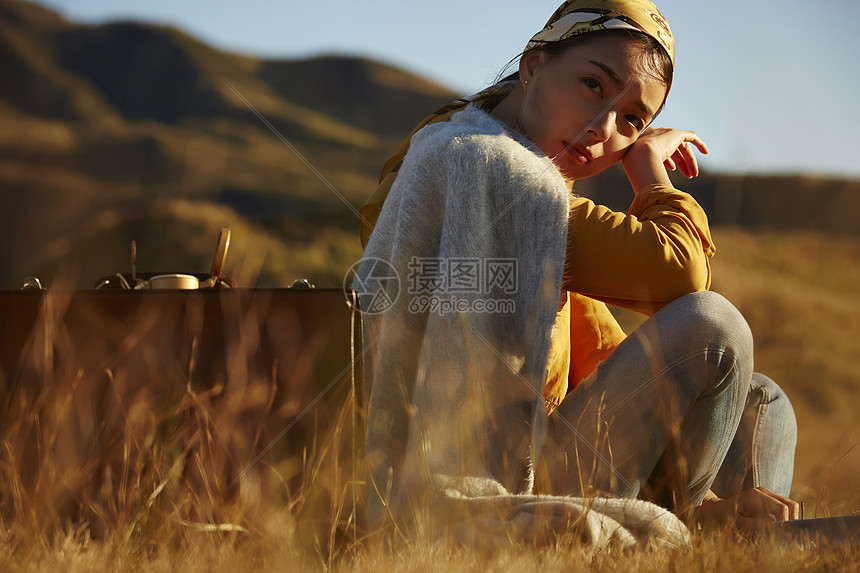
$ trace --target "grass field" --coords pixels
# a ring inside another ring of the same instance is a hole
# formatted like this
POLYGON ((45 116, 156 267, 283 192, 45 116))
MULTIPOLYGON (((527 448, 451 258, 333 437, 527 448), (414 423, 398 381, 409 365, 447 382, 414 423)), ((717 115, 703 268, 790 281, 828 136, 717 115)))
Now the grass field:
MULTIPOLYGON (((766 538, 750 541, 730 535, 697 536, 691 549, 622 551, 616 548, 589 549, 565 536, 549 547, 507 546, 488 552, 420 542, 390 545, 380 535, 365 536, 352 517, 353 469, 334 452, 350 426, 347 411, 319 423, 298 454, 252 464, 261 448, 296 411, 276 398, 270 379, 238 372, 229 389, 217 384, 201 389, 187 383, 188 366, 155 358, 127 364, 100 358, 90 367, 78 368, 56 319, 62 315, 63 300, 56 299, 24 355, 23 368, 42 383, 23 389, 1 379, 4 415, 0 423, 0 569, 12 571, 222 571, 243 570, 426 571, 560 571, 574 570, 619 571, 856 570, 860 561, 859 547, 825 546, 766 538)), ((860 513, 860 426, 856 406, 860 401, 860 368, 856 361, 855 335, 860 327, 860 238, 718 229, 713 288, 734 301, 750 322, 757 343, 757 368, 784 386, 797 410, 800 431, 793 496, 805 504, 807 517, 860 513)), ((116 333, 126 351, 153 338, 158 344, 171 343, 158 333, 116 333)), ((238 346, 234 355, 240 359, 255 349, 238 346)), ((634 327, 638 317, 623 315, 625 328, 634 327)), ((332 250, 319 243, 320 257, 332 250)))

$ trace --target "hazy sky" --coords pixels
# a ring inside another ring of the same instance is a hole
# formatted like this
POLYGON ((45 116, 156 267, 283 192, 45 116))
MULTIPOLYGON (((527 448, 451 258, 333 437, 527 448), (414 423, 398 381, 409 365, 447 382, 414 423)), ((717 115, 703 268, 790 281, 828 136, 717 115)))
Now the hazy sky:
MULTIPOLYGON (((705 169, 739 172, 809 172, 860 177, 860 34, 855 30, 860 20, 860 3, 855 0, 775 0, 749 1, 656 0, 675 33, 677 56, 675 81, 665 110, 655 124, 696 130, 709 145, 713 153, 701 161, 705 169)), ((512 59, 559 5, 561 0, 432 0, 428 2, 383 0, 117 0, 40 0, 73 20, 94 24, 117 19, 134 19, 174 24, 207 43, 223 49, 268 57, 294 58, 324 53, 363 55, 413 71, 464 93, 472 93, 492 82, 500 70, 512 59)))

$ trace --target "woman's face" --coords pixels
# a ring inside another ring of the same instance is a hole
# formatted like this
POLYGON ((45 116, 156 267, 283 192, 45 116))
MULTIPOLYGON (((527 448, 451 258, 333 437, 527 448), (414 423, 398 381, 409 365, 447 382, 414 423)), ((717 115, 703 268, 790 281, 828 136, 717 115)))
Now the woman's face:
POLYGON ((552 56, 542 52, 527 54, 521 63, 520 78, 527 81, 519 122, 528 137, 551 158, 568 179, 581 179, 598 173, 620 160, 628 148, 651 121, 664 100, 667 86, 649 71, 649 55, 639 46, 625 38, 608 36, 569 49, 559 55, 552 56))

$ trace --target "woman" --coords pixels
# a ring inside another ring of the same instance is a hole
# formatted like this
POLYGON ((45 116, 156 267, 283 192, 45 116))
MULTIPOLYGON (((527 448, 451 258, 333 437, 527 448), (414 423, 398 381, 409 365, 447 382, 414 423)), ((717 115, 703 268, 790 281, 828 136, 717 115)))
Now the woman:
POLYGON ((369 395, 367 448, 371 519, 411 520, 428 507, 451 513, 450 500, 524 499, 560 499, 598 494, 647 499, 695 517, 700 524, 733 523, 746 529, 797 516, 797 504, 788 499, 796 431, 791 404, 774 382, 752 371, 752 341, 746 322, 726 300, 708 291, 713 247, 704 212, 690 196, 673 188, 665 170, 676 169, 689 178, 699 174, 693 148, 707 154, 706 144, 692 131, 647 128, 664 105, 672 80, 674 44, 667 22, 647 0, 575 0, 564 3, 527 45, 516 74, 476 96, 451 104, 421 124, 384 168, 382 184, 362 210, 366 248, 355 286, 364 293, 366 354, 369 395), (621 161, 635 195, 628 214, 616 213, 570 193, 572 183, 621 161), (603 302, 653 315, 626 339, 603 302), (551 494, 559 498, 533 498, 537 465, 551 494), (401 280, 399 291, 390 290, 393 279, 401 280), (389 294, 380 308, 379 293, 389 294))

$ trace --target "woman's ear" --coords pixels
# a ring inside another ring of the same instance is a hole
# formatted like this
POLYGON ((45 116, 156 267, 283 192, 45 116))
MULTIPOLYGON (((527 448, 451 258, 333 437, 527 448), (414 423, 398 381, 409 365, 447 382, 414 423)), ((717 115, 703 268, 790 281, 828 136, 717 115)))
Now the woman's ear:
POLYGON ((539 50, 532 50, 521 57, 519 65, 519 75, 520 83, 523 84, 531 80, 534 75, 535 71, 543 61, 545 56, 545 53, 539 50))

